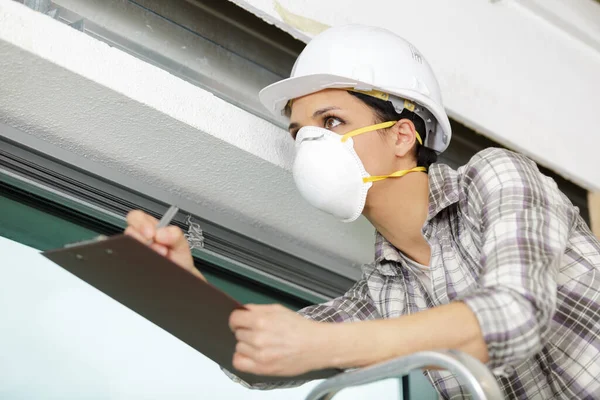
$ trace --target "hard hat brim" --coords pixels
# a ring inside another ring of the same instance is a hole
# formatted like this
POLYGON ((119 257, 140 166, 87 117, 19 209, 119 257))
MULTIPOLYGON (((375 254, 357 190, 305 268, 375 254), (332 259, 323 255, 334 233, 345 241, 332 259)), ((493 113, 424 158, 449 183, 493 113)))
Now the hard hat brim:
POLYGON ((315 74, 304 76, 288 78, 274 83, 261 90, 259 94, 259 98, 261 102, 271 113, 277 117, 282 117, 287 120, 282 114, 284 108, 288 101, 327 89, 334 88, 347 88, 356 86, 359 82, 338 76, 329 74, 315 74))
POLYGON ((327 89, 339 89, 350 88, 362 90, 377 90, 415 102, 427 108, 434 116, 438 122, 438 129, 440 134, 445 135, 447 139, 444 145, 439 144, 433 149, 439 152, 444 151, 450 141, 451 131, 450 123, 444 109, 430 99, 419 92, 402 88, 395 90, 391 88, 379 88, 366 83, 331 74, 314 74, 288 78, 274 83, 261 90, 259 94, 260 102, 280 121, 285 124, 290 121, 283 113, 284 108, 290 100, 298 98, 327 89))

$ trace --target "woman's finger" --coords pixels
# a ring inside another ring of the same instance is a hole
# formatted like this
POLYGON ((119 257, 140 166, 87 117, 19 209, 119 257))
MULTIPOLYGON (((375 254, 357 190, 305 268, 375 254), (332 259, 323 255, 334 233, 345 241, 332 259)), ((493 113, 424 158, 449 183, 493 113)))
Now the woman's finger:
POLYGON ((236 352, 233 357, 232 366, 239 371, 253 373, 256 367, 256 364, 251 358, 244 355, 236 352))
POLYGON ((155 251, 163 256, 167 256, 168 252, 168 248, 165 246, 161 244, 157 243, 153 243, 149 246, 155 251))
POLYGON ((271 314, 277 312, 281 312, 281 311, 286 309, 286 308, 279 304, 246 304, 245 306, 248 310, 258 312, 262 314, 271 314))
MULTIPOLYGON (((133 237, 137 240, 147 245, 149 239, 148 239, 132 226, 128 226, 125 230, 125 234, 133 237)), ((163 256, 167 256, 168 252, 168 247, 162 244, 154 242, 150 244, 151 248, 163 256)))
POLYGON ((238 353, 250 358, 254 358, 257 353, 258 353, 258 349, 245 342, 238 342, 236 345, 235 351, 238 353))
POLYGON ((236 310, 231 313, 229 320, 230 329, 234 332, 239 329, 247 329, 253 327, 253 320, 252 313, 246 310, 236 310))
POLYGON ((235 335, 238 342, 243 342, 257 349, 260 345, 263 345, 257 338, 256 332, 250 329, 239 328, 235 331, 235 335))
POLYGON ((134 228, 132 226, 128 226, 125 230, 125 234, 130 236, 139 241, 143 243, 147 243, 147 239, 139 232, 134 228))
POLYGON ((168 247, 174 251, 178 251, 187 249, 188 245, 187 241, 184 236, 182 231, 179 227, 175 226, 169 226, 159 229, 156 233, 155 240, 159 243, 164 245, 168 247))
POLYGON ((151 239, 154 237, 156 230, 156 225, 158 222, 155 218, 139 210, 134 210, 129 212, 127 216, 127 221, 128 225, 132 227, 140 233, 143 237, 147 239, 151 239))

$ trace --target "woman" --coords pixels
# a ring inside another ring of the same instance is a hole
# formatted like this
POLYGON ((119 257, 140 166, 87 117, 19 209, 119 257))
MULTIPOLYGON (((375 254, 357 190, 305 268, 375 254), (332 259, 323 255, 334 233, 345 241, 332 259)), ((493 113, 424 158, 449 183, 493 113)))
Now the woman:
MULTIPOLYGON (((342 297, 295 313, 276 305, 254 305, 231 314, 230 325, 238 340, 233 363, 238 370, 263 375, 297 375, 313 369, 362 367, 422 350, 458 349, 478 358, 493 370, 507 398, 600 398, 600 245, 574 207, 551 179, 541 174, 534 163, 522 156, 502 149, 487 149, 477 154, 458 171, 436 162, 437 154, 445 150, 451 137, 450 123, 442 105, 438 84, 427 62, 413 46, 387 30, 360 26, 331 28, 311 41, 297 60, 291 78, 269 86, 259 94, 264 105, 290 123, 290 133, 296 141, 297 154, 293 170, 298 189, 308 202, 348 223, 363 214, 377 230, 375 261, 363 267, 363 277, 342 297)), ((155 238, 155 249, 196 274, 187 244, 179 230, 173 227, 154 232, 155 219, 136 211, 129 214, 127 233, 142 239, 155 238)), ((462 398, 466 393, 454 376, 444 371, 428 371, 428 375, 443 398, 462 398)))

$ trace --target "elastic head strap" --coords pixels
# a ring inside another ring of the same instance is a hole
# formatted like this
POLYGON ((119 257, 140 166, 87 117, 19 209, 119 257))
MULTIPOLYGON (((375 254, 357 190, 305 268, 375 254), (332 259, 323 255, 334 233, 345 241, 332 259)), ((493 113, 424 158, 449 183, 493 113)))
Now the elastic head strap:
POLYGON ((416 131, 415 130, 415 135, 417 140, 420 145, 423 145, 423 142, 421 138, 419 133, 416 131))
MULTIPOLYGON (((351 131, 343 135, 341 140, 344 144, 349 138, 365 133, 375 131, 375 130, 388 128, 394 125, 398 121, 390 121, 382 123, 365 127, 351 131)), ((417 141, 421 145, 423 145, 423 142, 418 132, 415 132, 417 141)))
POLYGON ((401 177, 402 177, 412 172, 425 172, 428 170, 424 167, 416 167, 409 170, 405 170, 397 171, 389 175, 377 176, 372 176, 363 178, 363 182, 366 183, 371 182, 375 182, 394 177, 394 178, 401 177))
POLYGON ((386 122, 368 126, 351 131, 342 136, 341 141, 346 142, 349 138, 365 133, 374 131, 380 129, 388 128, 394 125, 398 121, 389 121, 386 122))

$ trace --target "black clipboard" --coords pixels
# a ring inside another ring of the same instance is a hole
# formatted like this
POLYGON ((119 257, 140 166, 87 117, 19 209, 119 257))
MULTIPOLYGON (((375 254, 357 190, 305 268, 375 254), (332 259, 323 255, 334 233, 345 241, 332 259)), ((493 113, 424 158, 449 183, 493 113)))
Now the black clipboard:
POLYGON ((65 248, 43 252, 44 256, 63 268, 178 338, 226 369, 234 373, 248 383, 264 383, 319 379, 328 378, 343 371, 335 369, 314 371, 295 377, 276 377, 260 376, 240 372, 234 369, 232 362, 236 341, 235 337, 229 328, 228 322, 231 312, 244 306, 231 297, 209 283, 205 282, 133 238, 125 235, 117 235, 101 240, 72 245, 65 248))

